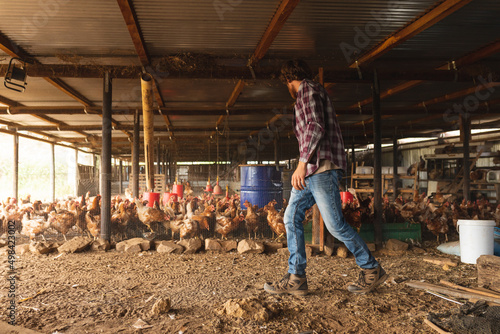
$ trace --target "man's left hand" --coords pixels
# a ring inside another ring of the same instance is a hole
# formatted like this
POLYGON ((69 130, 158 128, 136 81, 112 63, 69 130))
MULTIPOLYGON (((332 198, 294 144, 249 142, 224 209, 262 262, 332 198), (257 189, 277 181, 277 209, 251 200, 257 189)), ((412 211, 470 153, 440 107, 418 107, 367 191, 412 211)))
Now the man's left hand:
POLYGON ((292 186, 297 190, 303 190, 306 185, 305 183, 306 167, 306 163, 302 162, 299 161, 299 163, 295 171, 292 176, 292 186))

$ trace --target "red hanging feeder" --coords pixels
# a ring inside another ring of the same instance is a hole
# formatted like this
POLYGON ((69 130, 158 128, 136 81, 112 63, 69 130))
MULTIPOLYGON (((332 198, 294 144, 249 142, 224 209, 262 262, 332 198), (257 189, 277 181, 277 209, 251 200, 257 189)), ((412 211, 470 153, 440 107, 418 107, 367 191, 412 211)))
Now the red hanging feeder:
POLYGON ((211 185, 210 182, 210 178, 209 176, 205 190, 205 192, 212 192, 212 190, 213 190, 211 185))

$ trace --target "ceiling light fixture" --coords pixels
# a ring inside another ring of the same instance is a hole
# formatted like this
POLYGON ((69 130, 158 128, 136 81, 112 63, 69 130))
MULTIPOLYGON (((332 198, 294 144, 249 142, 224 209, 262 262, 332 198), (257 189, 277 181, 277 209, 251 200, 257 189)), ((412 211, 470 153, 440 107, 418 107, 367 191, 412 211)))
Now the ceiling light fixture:
POLYGON ((13 57, 15 58, 11 58, 4 81, 4 86, 9 89, 20 92, 24 92, 27 84, 26 79, 27 75, 26 70, 26 65, 25 61, 19 58, 13 57))

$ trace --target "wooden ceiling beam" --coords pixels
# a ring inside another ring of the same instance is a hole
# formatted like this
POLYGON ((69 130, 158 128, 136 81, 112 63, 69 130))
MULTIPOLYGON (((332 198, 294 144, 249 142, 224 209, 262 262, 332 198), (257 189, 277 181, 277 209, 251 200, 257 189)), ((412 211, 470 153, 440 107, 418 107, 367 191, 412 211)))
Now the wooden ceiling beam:
MULTIPOLYGON (((100 131, 103 127, 100 125, 74 125, 44 126, 35 126, 37 125, 30 126, 20 125, 16 127, 20 130, 29 131, 100 131)), ((207 127, 177 127, 175 131, 182 132, 188 132, 207 131, 207 137, 210 130, 211 132, 212 127, 207 125, 207 127)), ((241 130, 252 129, 260 129, 263 127, 249 127, 244 125, 230 127, 236 131, 241 130)), ((133 124, 127 125, 115 126, 114 129, 123 131, 127 130, 129 131, 133 130, 133 124)), ((159 132, 163 131, 167 132, 164 126, 155 126, 153 130, 159 132)))
MULTIPOLYGON (((57 78, 44 78, 45 80, 54 85, 54 86, 81 103, 86 107, 95 107, 94 103, 75 90, 71 87, 61 80, 57 78)), ((112 118, 111 117, 111 122, 112 126, 116 127, 121 124, 112 118)), ((127 131, 122 131, 129 137, 131 137, 131 133, 127 131)), ((102 118, 102 113, 97 114, 102 118)))
MULTIPOLYGON (((473 64, 483 59, 500 52, 500 39, 494 42, 482 47, 478 49, 473 52, 463 56, 454 61, 456 69, 473 64)), ((410 80, 412 81, 405 82, 388 89, 380 94, 380 98, 383 99, 392 96, 410 89, 415 87, 419 85, 425 81, 423 80, 410 80)), ((353 109, 360 107, 359 105, 363 106, 372 103, 372 97, 371 97, 359 102, 359 104, 354 104, 349 107, 353 109)), ((450 63, 446 63, 436 68, 436 70, 450 70, 450 63)), ((456 73, 456 71, 449 71, 449 73, 456 73)))
MULTIPOLYGON (((9 107, 5 108, 7 114, 11 113, 10 112, 10 107, 15 108, 24 107, 22 104, 1 96, 0 97, 0 102, 1 102, 9 107)), ((55 126, 67 125, 66 123, 59 121, 56 120, 50 117, 43 115, 31 114, 32 116, 42 120, 57 125, 55 126)), ((3 123, 11 127, 16 127, 20 125, 18 124, 12 123, 6 124, 8 123, 3 123)), ((75 132, 84 136, 88 136, 89 135, 85 133, 80 131, 75 131, 75 132)), ((38 132, 37 134, 45 136, 50 136, 47 134, 42 132, 38 132)), ((57 137, 52 137, 55 138, 59 138, 57 137)))
POLYGON ((226 108, 228 109, 233 107, 237 100, 237 99, 243 90, 243 89, 245 85, 245 81, 241 80, 240 80, 236 83, 235 87, 228 100, 226 103, 226 108))
MULTIPOLYGON (((479 49, 473 52, 463 56, 456 60, 454 60, 455 66, 458 68, 469 65, 486 58, 499 52, 500 52, 500 38, 494 42, 482 47, 479 49)), ((449 62, 437 68, 439 70, 446 70, 451 69, 449 62)))
MULTIPOLYGON (((85 114, 92 114, 99 115, 102 109, 99 107, 86 108, 70 106, 55 106, 29 107, 22 106, 18 107, 10 107, 9 111, 12 115, 33 114, 52 114, 56 115, 85 114)), ((161 112, 174 116, 195 116, 199 115, 208 116, 216 116, 225 115, 226 111, 222 108, 217 108, 217 106, 207 108, 205 104, 204 105, 189 107, 166 107, 160 108, 161 112)), ((277 103, 269 106, 245 107, 232 108, 231 110, 238 113, 238 115, 261 114, 267 114, 274 109, 280 109, 284 106, 278 103, 277 103)), ((137 108, 113 108, 113 115, 134 115, 137 108)), ((7 114, 7 108, 0 106, 0 114, 7 114)), ((153 110, 155 115, 160 115, 159 110, 153 110)))
POLYGON ((21 137, 34 140, 43 142, 51 144, 56 144, 60 146, 65 147, 72 149, 76 149, 83 152, 88 153, 90 152, 83 151, 77 147, 76 146, 72 146, 60 143, 61 142, 66 142, 65 138, 43 135, 53 140, 49 140, 29 135, 30 134, 19 133, 15 131, 6 129, 1 129, 0 127, 0 133, 3 133, 13 135, 17 134, 21 137))
MULTIPOLYGON (((123 17, 128 29, 139 59, 144 67, 149 66, 151 63, 149 55, 146 48, 145 43, 137 17, 136 13, 131 0, 116 0, 119 6, 123 17)), ((160 90, 158 81, 154 77, 153 86, 153 92, 157 103, 160 108, 164 108, 165 104, 160 90)), ((166 114, 162 114, 164 120, 169 131, 173 134, 171 131, 173 127, 167 115, 166 114)))
POLYGON ((487 82, 489 83, 479 85, 474 87, 454 92, 450 94, 446 94, 442 96, 427 100, 417 104, 413 107, 425 107, 436 104, 444 102, 453 100, 462 97, 473 94, 477 92, 496 87, 500 86, 500 82, 487 82))
MULTIPOLYGON (((26 70, 28 77, 74 78, 103 78, 105 72, 109 72, 111 78, 130 79, 139 78, 142 72, 142 67, 138 66, 126 66, 104 65, 80 65, 54 64, 26 63, 26 70)), ((5 64, 0 64, 0 76, 5 76, 9 66, 5 64)))
MULTIPOLYGON (((37 63, 35 64, 26 64, 27 77, 74 78, 102 78, 105 72, 109 72, 111 77, 115 79, 138 79, 143 69, 138 66, 125 67, 121 66, 95 65, 78 65, 44 64, 37 63)), ((378 75, 381 80, 415 80, 461 82, 470 80, 481 73, 478 68, 462 68, 468 64, 463 63, 458 71, 444 71, 440 68, 448 68, 448 63, 436 69, 426 69, 416 70, 412 67, 396 69, 381 69, 377 70, 378 75)), ((236 78, 246 80, 252 79, 247 67, 221 67, 213 69, 201 69, 177 74, 173 73, 166 79, 171 83, 178 79, 192 78, 197 79, 211 79, 232 80, 236 78)), ((373 79, 373 73, 369 71, 363 71, 363 79, 360 79, 357 71, 352 69, 341 70, 325 69, 324 74, 325 87, 337 83, 350 83, 371 84, 373 79)), ((276 78, 280 68, 273 66, 258 67, 253 70, 259 79, 277 80, 276 78)), ((7 71, 8 65, 0 64, 0 76, 4 76, 7 71)), ((492 72, 500 73, 500 66, 490 66, 492 72)), ((155 82, 164 78, 157 77, 155 82)), ((457 59, 455 63, 462 63, 457 59)), ((491 51, 497 49, 492 47, 491 51)))
POLYGON ((218 119, 215 126, 216 130, 211 133, 209 137, 211 138, 212 136, 216 135, 217 132, 216 132, 219 127, 226 118, 229 117, 229 108, 233 107, 237 100, 237 99, 243 90, 245 85, 245 81, 241 80, 239 80, 236 84, 231 94, 226 103, 226 114, 221 115, 218 119))
MULTIPOLYGON (((65 126, 69 126, 67 123, 60 121, 48 116, 44 115, 31 115, 37 118, 50 123, 56 126, 57 127, 65 126)), ((87 137, 90 135, 82 131, 77 131, 79 130, 75 131, 73 131, 83 136, 87 137)))
MULTIPOLYGON (((86 108, 87 112, 83 108, 70 106, 66 107, 55 106, 51 107, 29 107, 25 106, 9 107, 0 107, 0 115, 42 115, 51 114, 55 115, 88 114, 100 115, 100 108, 96 107, 90 108, 86 108)), ((227 113, 221 109, 207 109, 203 106, 198 109, 168 108, 170 107, 162 108, 162 112, 168 111, 171 116, 223 116, 227 113)), ((255 109, 246 108, 242 109, 237 108, 232 110, 234 114, 243 115, 260 115, 272 113, 272 110, 281 110, 283 105, 277 104, 255 109)), ((419 113, 426 110, 419 106, 404 106, 400 107, 384 107, 382 111, 382 115, 399 115, 419 113)), ((335 108, 337 116, 362 115, 369 116, 372 114, 371 107, 363 108, 361 114, 357 108, 352 108, 353 106, 343 107, 335 108)), ((134 115, 135 109, 113 109, 113 115, 134 115)), ((443 108, 437 107, 427 106, 427 114, 441 114, 444 112, 443 108)), ((482 107, 477 110, 479 114, 486 112, 498 113, 498 107, 490 110, 484 107, 482 107)), ((499 104, 498 99, 485 101, 481 105, 487 104, 491 106, 499 104)), ((115 121, 112 126, 119 126, 120 123, 115 121)), ((160 115, 159 110, 154 110, 155 115, 160 115)), ((286 115, 281 113, 275 115, 286 115)))
POLYGON ((445 0, 414 21, 410 23, 403 28, 391 35, 382 42, 363 55, 349 66, 351 68, 355 68, 366 64, 372 62, 395 47, 408 40, 416 35, 432 26, 472 1, 473 0, 445 0))
MULTIPOLYGON (((39 64, 41 62, 31 56, 25 51, 20 47, 12 42, 5 36, 0 32, 0 49, 7 53, 13 57, 18 57, 30 63, 39 64)), ((58 78, 49 77, 43 77, 45 80, 63 92, 84 105, 84 106, 89 107, 95 106, 92 102, 62 80, 58 78)), ((130 137, 130 133, 125 133, 130 137)), ((38 117, 37 114, 33 116, 38 117)), ((112 122, 116 123, 113 119, 112 122)))
MULTIPOLYGON (((10 122, 2 120, 0 120, 0 124, 4 125, 10 128, 12 130, 4 129, 0 129, 4 133, 15 134, 15 130, 16 130, 23 125, 14 122, 10 122)), ((34 131, 29 131, 40 136, 42 136, 52 140, 53 141, 46 140, 47 142, 51 142, 51 143, 55 142, 64 141, 64 138, 45 133, 46 132, 34 131)), ((31 136, 29 136, 30 138, 35 139, 44 140, 37 137, 31 136)), ((82 140, 82 138, 79 139, 82 140)))
MULTIPOLYGON (((400 93, 410 89, 419 85, 424 81, 421 80, 411 80, 413 81, 408 81, 388 89, 384 91, 380 94, 380 99, 383 99, 400 93)), ((356 104, 349 106, 350 109, 356 109, 372 103, 373 99, 374 98, 370 97, 356 104)))
POLYGON ((257 64, 265 55, 273 42, 296 7, 301 0, 283 0, 275 13, 272 18, 270 23, 265 31, 254 52, 250 58, 247 66, 253 66, 257 64))
POLYGON ((89 107, 95 106, 93 105, 95 104, 74 89, 61 80, 57 78, 55 78, 45 77, 44 79, 63 92, 84 105, 84 106, 89 107))
POLYGON ((148 54, 146 50, 145 43, 143 37, 137 18, 135 11, 132 4, 130 0, 116 0, 119 6, 123 17, 128 29, 129 33, 131 37, 138 56, 143 66, 150 64, 150 59, 148 54))
MULTIPOLYGON (((1 103, 9 107, 16 107, 21 105, 21 104, 17 102, 7 98, 3 96, 0 96, 0 103, 1 103)), ((8 109, 6 108, 5 108, 6 110, 8 109)))

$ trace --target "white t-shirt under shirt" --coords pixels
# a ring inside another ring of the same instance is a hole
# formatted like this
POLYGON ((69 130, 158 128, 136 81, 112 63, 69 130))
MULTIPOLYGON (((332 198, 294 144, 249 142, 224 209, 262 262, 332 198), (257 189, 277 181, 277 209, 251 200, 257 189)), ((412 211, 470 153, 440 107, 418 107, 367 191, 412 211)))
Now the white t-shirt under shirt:
POLYGON ((334 163, 329 160, 320 160, 319 168, 312 174, 314 175, 319 174, 325 172, 329 170, 336 169, 342 169, 339 167, 334 163))

